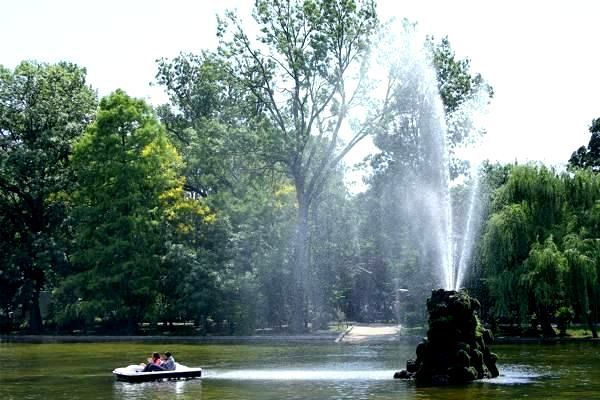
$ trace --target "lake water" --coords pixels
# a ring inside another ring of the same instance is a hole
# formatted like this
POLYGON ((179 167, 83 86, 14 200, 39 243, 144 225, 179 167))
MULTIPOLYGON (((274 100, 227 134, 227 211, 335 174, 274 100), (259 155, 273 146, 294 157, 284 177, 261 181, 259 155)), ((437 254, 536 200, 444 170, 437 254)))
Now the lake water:
POLYGON ((414 356, 414 345, 402 344, 368 345, 333 344, 286 344, 232 345, 111 343, 89 344, 22 344, 0 343, 0 399, 222 399, 486 399, 600 399, 600 346, 595 343, 496 345, 492 348, 499 356, 500 378, 459 387, 417 388, 414 383, 392 379, 393 373, 405 366, 406 359, 414 356), (115 381, 110 371, 116 367, 142 362, 152 351, 172 351, 178 362, 186 365, 204 367, 204 379, 133 384, 115 381))

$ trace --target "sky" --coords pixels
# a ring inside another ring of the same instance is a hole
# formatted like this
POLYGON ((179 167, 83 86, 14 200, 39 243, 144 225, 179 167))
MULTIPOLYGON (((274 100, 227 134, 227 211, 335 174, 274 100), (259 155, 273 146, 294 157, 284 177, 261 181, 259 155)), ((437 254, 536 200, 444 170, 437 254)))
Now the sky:
MULTIPOLYGON (((425 0, 378 0, 378 9, 383 19, 390 17, 405 18, 418 22, 421 30, 440 38, 447 35, 458 57, 469 57, 473 72, 480 73, 496 92, 485 119, 484 126, 487 132, 482 150, 490 160, 504 162, 540 161, 554 165, 564 164, 574 150, 590 141, 588 129, 593 118, 600 117, 600 30, 597 26, 600 2, 592 0, 552 1, 425 0)), ((144 98, 156 105, 167 101, 161 88, 150 85, 156 72, 156 59, 173 57, 182 52, 198 52, 216 47, 216 15, 235 8, 244 20, 249 20, 253 0, 0 0, 0 64, 13 69, 21 60, 35 60, 44 62, 71 61, 87 68, 89 83, 103 96, 120 87, 131 95, 144 98)))

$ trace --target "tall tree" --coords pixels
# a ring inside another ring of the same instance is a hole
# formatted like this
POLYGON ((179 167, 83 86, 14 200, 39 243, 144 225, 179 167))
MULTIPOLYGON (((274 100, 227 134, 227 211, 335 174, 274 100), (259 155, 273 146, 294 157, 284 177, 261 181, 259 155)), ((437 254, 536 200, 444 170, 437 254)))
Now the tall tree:
POLYGON ((466 58, 461 59, 457 58, 448 38, 444 37, 437 43, 433 37, 427 38, 427 46, 431 53, 433 64, 436 70, 438 88, 441 96, 445 111, 448 114, 455 112, 464 103, 475 95, 481 89, 486 90, 489 97, 493 97, 493 88, 485 82, 480 74, 471 72, 470 63, 470 59, 466 58))
POLYGON ((555 335, 550 325, 552 316, 561 306, 573 309, 577 318, 589 325, 593 335, 597 335, 595 324, 598 318, 599 275, 600 267, 598 236, 600 209, 600 177, 591 170, 579 170, 559 175, 545 167, 525 166, 514 166, 511 170, 508 180, 496 191, 492 214, 487 224, 482 249, 484 272, 497 315, 519 317, 523 320, 534 313, 542 326, 545 335, 555 335))
POLYGON ((23 62, 12 71, 0 66, 0 215, 2 238, 0 261, 0 278, 4 295, 12 294, 5 300, 14 304, 22 303, 29 314, 29 326, 31 331, 37 333, 43 328, 39 306, 39 294, 56 268, 65 263, 65 246, 58 232, 65 219, 64 192, 72 183, 68 168, 72 142, 78 137, 93 118, 96 105, 96 94, 85 82, 86 70, 70 63, 46 64, 23 62))
POLYGON ((564 256, 553 241, 553 237, 549 236, 543 243, 535 243, 532 247, 527 259, 522 266, 523 270, 520 277, 520 290, 529 295, 529 299, 531 303, 531 307, 535 310, 543 332, 544 336, 555 336, 556 334, 551 325, 551 319, 559 305, 564 295, 564 278, 566 271, 566 261, 564 256))
POLYGON ((202 244, 192 241, 184 245, 188 254, 196 253, 198 257, 186 291, 190 293, 185 309, 208 330, 212 323, 225 321, 238 332, 252 330, 254 314, 258 323, 269 323, 276 326, 287 323, 287 300, 280 295, 287 292, 284 281, 287 276, 289 212, 292 208, 289 193, 289 182, 275 162, 264 156, 273 146, 270 125, 255 97, 228 73, 228 62, 209 52, 200 55, 182 54, 171 60, 161 59, 158 64, 157 80, 169 94, 170 104, 159 107, 159 116, 166 126, 169 136, 185 160, 186 189, 207 197, 206 201, 217 216, 217 226, 225 228, 202 244), (251 295, 247 289, 258 284, 258 289, 251 295), (264 288, 257 297, 256 291, 264 288))
POLYGON ((521 317, 524 320, 528 314, 536 313, 543 325, 547 334, 551 333, 550 320, 555 305, 548 294, 553 289, 555 295, 561 291, 562 277, 557 275, 557 281, 552 281, 550 268, 562 269, 565 263, 555 244, 561 244, 565 231, 561 228, 565 216, 564 211, 565 193, 564 184, 554 171, 544 167, 514 166, 511 171, 509 179, 497 192, 493 207, 493 212, 487 224, 483 242, 483 255, 487 279, 491 293, 495 300, 496 311, 498 315, 521 317))
POLYGON ((182 54, 171 60, 161 59, 158 63, 157 82, 164 87, 169 97, 170 104, 158 107, 158 114, 174 144, 185 160, 186 189, 203 196, 232 190, 240 197, 248 183, 245 179, 249 176, 262 174, 269 169, 270 165, 265 165, 260 156, 268 145, 266 136, 271 132, 264 125, 261 108, 257 106, 255 98, 244 88, 239 86, 228 74, 229 62, 218 58, 215 54, 205 52, 200 55, 182 54))
POLYGON ((180 213, 203 216, 207 213, 206 209, 184 199, 183 180, 180 175, 181 159, 167 138, 164 130, 149 107, 141 100, 131 98, 122 91, 118 90, 101 101, 96 120, 76 144, 72 160, 78 184, 74 195, 76 230, 76 243, 73 257, 74 273, 65 280, 62 292, 66 302, 71 295, 73 302, 81 302, 85 314, 128 323, 128 332, 135 333, 138 323, 156 302, 166 248, 165 241, 169 238, 165 231, 165 224, 171 222, 178 229, 185 231, 191 229, 178 219, 180 213))
POLYGON ((569 167, 586 168, 590 168, 595 172, 600 172, 600 118, 593 120, 589 130, 591 137, 587 147, 582 146, 574 152, 569 160, 569 167))
POLYGON ((370 41, 378 23, 374 1, 334 0, 271 0, 258 0, 255 5, 254 16, 260 32, 256 41, 250 39, 235 16, 231 13, 219 26, 221 55, 231 60, 230 73, 244 88, 252 93, 269 118, 272 127, 274 144, 268 158, 281 164, 294 183, 298 207, 294 256, 295 289, 293 295, 292 330, 299 331, 306 320, 305 315, 308 294, 308 230, 309 211, 332 173, 348 151, 372 131, 381 118, 381 109, 373 110, 347 140, 342 139, 342 127, 353 107, 361 101, 366 87, 362 79, 370 41))
POLYGON ((600 297, 600 283, 598 280, 598 268, 599 262, 598 258, 600 254, 598 241, 593 239, 581 239, 578 235, 570 234, 565 239, 565 249, 564 253, 567 264, 567 271, 564 277, 567 296, 576 313, 582 317, 588 325, 594 338, 598 337, 596 326, 596 320, 598 313, 598 300, 600 297))

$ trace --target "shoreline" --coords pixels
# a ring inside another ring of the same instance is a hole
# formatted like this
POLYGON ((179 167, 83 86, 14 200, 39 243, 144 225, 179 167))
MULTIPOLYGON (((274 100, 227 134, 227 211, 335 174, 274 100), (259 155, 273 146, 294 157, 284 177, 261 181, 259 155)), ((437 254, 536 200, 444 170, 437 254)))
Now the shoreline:
MULTIPOLYGON (((418 343, 422 340, 422 336, 398 336, 394 338, 387 337, 382 340, 374 338, 364 342, 341 342, 338 334, 307 334, 305 335, 241 336, 164 336, 154 335, 150 336, 100 335, 77 336, 73 335, 0 335, 0 343, 28 343, 32 344, 61 343, 105 343, 115 342, 166 343, 213 344, 242 344, 251 343, 255 344, 268 343, 313 343, 317 344, 332 343, 339 343, 343 345, 363 344, 402 343, 418 343)), ((600 338, 585 337, 547 338, 523 337, 496 337, 493 344, 555 344, 581 342, 600 342, 600 338)))
POLYGON ((152 342, 156 343, 160 342, 200 344, 219 343, 219 344, 254 343, 285 342, 307 342, 316 343, 333 342, 337 338, 337 334, 331 335, 328 334, 324 335, 303 335, 251 336, 172 336, 152 335, 148 336, 132 335, 64 335, 0 335, 0 343, 92 343, 115 342, 152 342))
POLYGON ((540 337, 512 337, 505 336, 501 337, 495 337, 493 344, 524 344, 528 343, 545 344, 567 343, 578 342, 596 342, 600 343, 600 338, 584 337, 550 337, 546 338, 540 337))

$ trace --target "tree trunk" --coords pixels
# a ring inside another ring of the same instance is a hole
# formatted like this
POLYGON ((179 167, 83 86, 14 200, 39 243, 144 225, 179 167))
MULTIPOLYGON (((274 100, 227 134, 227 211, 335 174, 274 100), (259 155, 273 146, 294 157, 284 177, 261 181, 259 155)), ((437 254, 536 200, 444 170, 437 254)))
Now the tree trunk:
POLYGON ((539 317, 540 324, 544 337, 554 337, 556 336, 556 332, 554 330, 551 325, 550 318, 548 311, 545 307, 539 307, 539 311, 540 319, 539 317))
MULTIPOLYGON (((30 279, 33 287, 29 304, 29 329, 32 334, 42 334, 43 325, 39 302, 40 293, 45 283, 45 275, 44 271, 41 267, 33 265, 34 261, 37 256, 37 252, 34 238, 28 242, 29 248, 28 272, 25 273, 26 279, 30 279)), ((40 235, 43 231, 45 223, 44 212, 44 201, 40 198, 34 198, 32 202, 30 229, 34 237, 40 235)))
POLYGON ((308 208, 308 203, 302 195, 298 195, 298 211, 294 246, 293 289, 291 302, 292 308, 292 312, 290 324, 290 331, 294 333, 298 333, 302 332, 305 326, 305 311, 308 277, 308 208))
POLYGON ((39 297, 40 291, 37 287, 33 292, 31 301, 29 307, 29 329, 31 334, 41 334, 43 325, 42 320, 39 303, 39 297))
POLYGON ((586 314, 586 319, 589 327, 592 333, 593 338, 598 338, 598 334, 593 316, 593 313, 590 311, 589 310, 586 314))
POLYGON ((4 317, 4 321, 0 327, 0 332, 6 333, 10 333, 12 328, 12 320, 11 315, 10 308, 6 308, 6 313, 4 317))
POLYGON ((138 327, 136 313, 134 312, 130 312, 128 318, 128 325, 127 329, 128 335, 129 335, 133 336, 137 334, 138 327))

